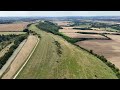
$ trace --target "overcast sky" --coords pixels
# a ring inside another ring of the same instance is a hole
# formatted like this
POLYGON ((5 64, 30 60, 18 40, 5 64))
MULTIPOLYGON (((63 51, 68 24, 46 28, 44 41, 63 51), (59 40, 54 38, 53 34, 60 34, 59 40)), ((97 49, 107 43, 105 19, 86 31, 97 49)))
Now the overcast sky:
POLYGON ((0 11, 0 16, 120 16, 120 11, 0 11))

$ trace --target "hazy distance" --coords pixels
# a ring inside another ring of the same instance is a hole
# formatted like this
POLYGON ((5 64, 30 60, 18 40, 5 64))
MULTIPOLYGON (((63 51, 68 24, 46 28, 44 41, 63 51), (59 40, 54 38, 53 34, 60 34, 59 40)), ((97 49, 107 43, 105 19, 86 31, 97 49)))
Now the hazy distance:
POLYGON ((0 17, 4 17, 15 16, 43 16, 52 17, 57 16, 55 17, 60 16, 120 16, 120 11, 0 11, 0 17))

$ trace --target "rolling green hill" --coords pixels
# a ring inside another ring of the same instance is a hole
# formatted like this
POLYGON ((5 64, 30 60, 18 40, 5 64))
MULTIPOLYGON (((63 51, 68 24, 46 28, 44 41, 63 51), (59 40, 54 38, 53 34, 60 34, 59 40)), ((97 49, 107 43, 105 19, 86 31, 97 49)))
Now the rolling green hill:
POLYGON ((16 78, 19 79, 61 79, 59 78, 66 79, 97 79, 95 78, 102 79, 117 79, 117 77, 113 71, 105 64, 100 60, 94 56, 83 50, 69 43, 61 37, 47 32, 41 30, 36 27, 35 24, 33 24, 28 28, 33 31, 34 31, 39 34, 40 34, 41 38, 39 43, 35 51, 30 59, 26 65, 16 78))

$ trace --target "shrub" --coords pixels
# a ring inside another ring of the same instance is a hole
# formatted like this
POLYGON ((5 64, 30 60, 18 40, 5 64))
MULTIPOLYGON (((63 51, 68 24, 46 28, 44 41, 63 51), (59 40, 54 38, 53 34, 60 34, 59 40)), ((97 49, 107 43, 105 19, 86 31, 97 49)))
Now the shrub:
POLYGON ((90 53, 93 54, 93 50, 90 50, 90 53))

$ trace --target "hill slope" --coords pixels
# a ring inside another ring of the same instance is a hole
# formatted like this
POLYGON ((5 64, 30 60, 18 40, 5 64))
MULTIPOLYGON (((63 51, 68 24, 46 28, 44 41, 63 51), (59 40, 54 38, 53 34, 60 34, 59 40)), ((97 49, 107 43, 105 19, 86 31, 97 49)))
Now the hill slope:
POLYGON ((64 78, 83 79, 93 79, 97 78, 102 79, 100 78, 109 79, 115 79, 117 78, 115 74, 110 68, 97 58, 90 54, 73 45, 72 45, 59 36, 48 33, 38 29, 33 23, 29 28, 29 29, 34 31, 41 35, 41 39, 35 51, 30 59, 26 65, 17 77, 19 79, 33 79, 49 79, 64 78))

